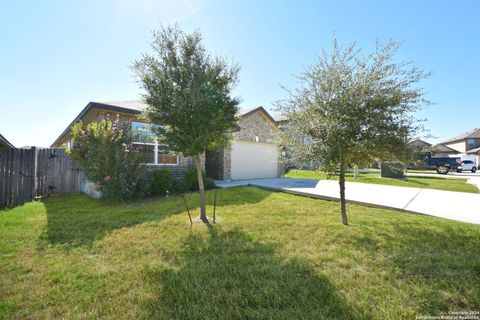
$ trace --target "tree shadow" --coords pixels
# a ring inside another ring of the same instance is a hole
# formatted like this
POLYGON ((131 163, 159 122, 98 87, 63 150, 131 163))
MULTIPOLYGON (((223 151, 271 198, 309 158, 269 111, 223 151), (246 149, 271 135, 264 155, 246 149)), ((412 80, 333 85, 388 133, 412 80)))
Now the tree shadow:
MULTIPOLYGON (((82 246, 90 246, 95 241, 118 229, 127 228, 150 221, 160 221, 175 214, 184 214, 187 222, 188 219, 182 196, 161 197, 147 199, 124 204, 92 199, 82 194, 52 196, 44 201, 47 214, 47 225, 39 240, 39 248, 48 245, 62 245, 66 248, 82 246)), ((214 192, 217 192, 217 214, 221 214, 221 206, 255 204, 269 196, 273 192, 252 188, 238 188, 234 189, 209 191, 207 195, 208 205, 207 210, 210 214, 214 197, 214 192)), ((184 195, 192 217, 198 215, 199 197, 197 193, 191 193, 184 195)))
POLYGON ((209 238, 192 235, 186 240, 178 267, 170 269, 150 267, 144 272, 154 298, 146 303, 142 309, 146 312, 144 319, 360 319, 349 307, 346 300, 326 277, 316 274, 299 260, 284 260, 276 256, 274 246, 256 241, 245 233, 238 230, 223 232, 220 227, 209 225, 209 238))

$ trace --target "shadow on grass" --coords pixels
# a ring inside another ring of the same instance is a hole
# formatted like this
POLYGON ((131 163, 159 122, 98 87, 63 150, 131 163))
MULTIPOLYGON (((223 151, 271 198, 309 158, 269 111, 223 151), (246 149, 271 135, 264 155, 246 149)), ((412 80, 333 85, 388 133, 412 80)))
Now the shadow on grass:
MULTIPOLYGON (((40 238, 40 247, 51 244, 58 245, 65 245, 65 247, 91 245, 94 241, 102 238, 107 234, 115 230, 133 226, 151 221, 160 221, 172 215, 183 213, 187 222, 188 220, 183 200, 180 196, 152 198, 125 204, 114 203, 92 199, 82 194, 52 196, 44 201, 47 213, 47 224, 45 230, 40 238)), ((232 205, 241 205, 258 203, 271 194, 269 191, 244 188, 237 188, 229 190, 217 190, 217 215, 222 213, 221 207, 232 205)), ((188 206, 193 217, 198 215, 199 197, 197 193, 191 193, 186 195, 188 206)), ((213 200, 213 190, 207 194, 208 205, 211 205, 213 200)), ((206 209, 212 211, 211 207, 206 209)))
POLYGON ((150 267, 145 271, 146 277, 155 298, 145 304, 142 309, 146 311, 145 319, 359 319, 348 306, 344 298, 327 278, 315 274, 299 260, 286 261, 276 256, 274 245, 257 242, 243 232, 236 230, 224 232, 217 226, 209 226, 209 238, 190 235, 184 245, 185 249, 180 259, 181 263, 178 269, 157 269, 150 267))

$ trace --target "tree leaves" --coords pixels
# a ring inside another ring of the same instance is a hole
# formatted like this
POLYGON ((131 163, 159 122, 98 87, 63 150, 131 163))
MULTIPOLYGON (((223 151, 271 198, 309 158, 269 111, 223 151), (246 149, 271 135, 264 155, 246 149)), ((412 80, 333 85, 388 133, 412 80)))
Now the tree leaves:
POLYGON ((180 152, 187 156, 202 154, 210 145, 221 146, 228 142, 230 130, 235 125, 239 99, 232 96, 232 89, 237 82, 239 69, 236 65, 230 66, 221 58, 211 56, 202 45, 202 38, 199 30, 187 35, 176 26, 172 27, 168 26, 161 28, 153 33, 153 40, 151 44, 154 54, 144 54, 142 58, 134 63, 133 68, 140 80, 141 86, 145 90, 144 99, 149 106, 145 112, 146 117, 150 122, 163 125, 169 129, 164 132, 158 132, 159 136, 175 151, 180 152))
POLYGON ((430 102, 424 99, 424 91, 414 85, 431 74, 419 70, 410 63, 398 63, 393 60, 399 47, 398 43, 391 41, 384 44, 378 41, 374 53, 365 54, 354 44, 342 48, 334 38, 332 52, 323 51, 314 64, 306 67, 299 77, 300 83, 299 87, 289 91, 289 97, 277 103, 278 109, 289 118, 286 137, 294 155, 298 155, 298 160, 304 162, 321 161, 329 172, 339 167, 341 155, 347 166, 363 165, 373 160, 406 160, 409 149, 408 143, 422 128, 419 121, 413 116, 414 112, 430 102), (307 137, 308 144, 298 137, 307 137))

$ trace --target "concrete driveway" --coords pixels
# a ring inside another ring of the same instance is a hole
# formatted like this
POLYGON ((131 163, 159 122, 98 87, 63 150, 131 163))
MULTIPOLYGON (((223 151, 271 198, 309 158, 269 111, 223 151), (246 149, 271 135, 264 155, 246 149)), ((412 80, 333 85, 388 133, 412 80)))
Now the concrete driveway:
POLYGON ((256 179, 244 180, 222 181, 215 181, 216 186, 220 188, 229 188, 241 186, 254 186, 271 190, 279 191, 283 191, 290 188, 315 188, 319 180, 305 179, 281 178, 270 178, 268 179, 256 179))
MULTIPOLYGON (((480 224, 480 194, 425 189, 350 182, 346 182, 346 198, 348 202, 370 206, 392 209, 423 214, 465 222, 480 224)), ((274 178, 270 179, 260 179, 223 182, 215 182, 219 188, 228 188, 240 186, 253 186, 276 191, 322 199, 339 201, 339 185, 337 181, 282 178, 274 178)))

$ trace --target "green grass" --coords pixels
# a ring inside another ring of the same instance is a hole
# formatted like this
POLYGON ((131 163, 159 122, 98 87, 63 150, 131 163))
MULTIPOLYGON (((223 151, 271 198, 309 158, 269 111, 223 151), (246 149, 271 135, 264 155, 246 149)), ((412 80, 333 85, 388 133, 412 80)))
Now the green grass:
POLYGON ((412 169, 408 169, 408 172, 411 173, 422 173, 433 174, 437 174, 436 170, 422 170, 412 169))
MULTIPOLYGON (((0 211, 0 319, 6 319, 328 319, 413 319, 418 315, 436 315, 453 310, 480 310, 480 226, 440 219, 348 204, 350 227, 341 226, 338 203, 312 199, 247 187, 218 191, 217 213, 221 222, 211 225, 195 224, 191 229, 181 199, 175 197, 118 205, 90 199, 82 195, 56 196, 7 211, 0 211)), ((198 196, 193 194, 187 197, 193 213, 198 214, 198 196)))
MULTIPOLYGON (((422 188, 473 193, 480 193, 480 190, 475 185, 467 183, 465 179, 450 179, 435 177, 415 177, 409 176, 407 180, 403 180, 390 178, 381 178, 379 174, 368 173, 366 174, 361 174, 355 180, 352 173, 346 173, 346 181, 365 183, 381 184, 386 185, 408 187, 422 188)), ((325 173, 311 170, 291 170, 284 176, 292 178, 323 180, 327 178, 325 173)), ((337 176, 332 178, 337 179, 337 176)))

